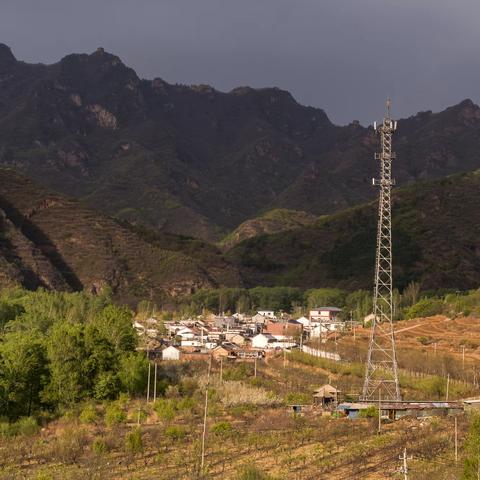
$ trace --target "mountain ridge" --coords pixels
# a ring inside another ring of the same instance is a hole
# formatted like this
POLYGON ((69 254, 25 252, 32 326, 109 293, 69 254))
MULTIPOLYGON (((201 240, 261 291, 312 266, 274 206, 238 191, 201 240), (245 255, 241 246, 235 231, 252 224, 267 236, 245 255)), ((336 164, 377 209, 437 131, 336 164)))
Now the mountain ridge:
MULTIPOLYGON (((111 216, 161 231, 188 235, 216 242, 244 222, 266 210, 285 209, 304 211, 314 215, 329 214, 375 198, 370 185, 379 168, 372 155, 379 145, 372 128, 354 122, 342 127, 332 124, 323 110, 300 105, 289 92, 275 88, 258 89, 239 87, 226 93, 204 85, 190 86, 170 84, 161 79, 143 80, 116 56, 99 49, 91 54, 70 54, 53 65, 30 64, 15 60, 8 47, 2 47, 1 58, 5 59, 0 75, 0 165, 14 168, 46 187, 79 199, 111 216)), ((399 185, 480 168, 480 109, 469 100, 438 113, 423 112, 398 122, 399 128, 393 144, 399 156, 394 166, 394 175, 399 185)))

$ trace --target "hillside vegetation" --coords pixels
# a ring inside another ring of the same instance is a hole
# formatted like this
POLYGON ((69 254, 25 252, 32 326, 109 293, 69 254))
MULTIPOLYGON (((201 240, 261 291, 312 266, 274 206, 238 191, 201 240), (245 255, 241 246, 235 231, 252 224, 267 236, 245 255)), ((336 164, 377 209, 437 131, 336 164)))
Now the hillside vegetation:
POLYGON ((101 292, 105 289, 110 289, 118 300, 135 303, 141 299, 154 299, 157 303, 168 302, 171 297, 188 294, 200 288, 240 285, 241 280, 235 268, 224 261, 218 249, 199 240, 167 234, 157 234, 124 224, 100 214, 78 202, 44 190, 11 170, 0 169, 0 286, 19 284, 31 289, 42 287, 55 290, 101 292))
MULTIPOLYGON (((394 191, 392 212, 394 283, 400 290, 413 280, 419 282, 423 289, 451 288, 460 290, 479 287, 480 281, 480 205, 478 193, 480 189, 480 171, 460 174, 437 181, 417 184, 394 191)), ((284 285, 308 288, 315 286, 332 286, 350 289, 369 289, 373 283, 377 213, 376 201, 337 214, 320 218, 315 224, 278 234, 264 235, 243 241, 227 252, 227 259, 240 267, 247 285, 284 285)))
POLYGON ((316 221, 317 217, 306 212, 286 209, 277 209, 268 211, 257 217, 244 222, 222 240, 219 244, 223 250, 227 250, 244 240, 261 235, 278 233, 295 229, 312 224, 316 221))

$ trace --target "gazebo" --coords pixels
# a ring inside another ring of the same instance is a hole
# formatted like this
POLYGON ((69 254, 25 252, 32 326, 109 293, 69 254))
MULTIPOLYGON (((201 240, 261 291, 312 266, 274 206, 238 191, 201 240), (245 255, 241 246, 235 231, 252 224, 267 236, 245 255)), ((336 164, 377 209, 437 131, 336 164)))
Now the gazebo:
POLYGON ((338 403, 340 396, 342 392, 338 389, 329 384, 326 384, 314 391, 314 395, 313 396, 315 405, 323 407, 327 407, 332 406, 338 403))

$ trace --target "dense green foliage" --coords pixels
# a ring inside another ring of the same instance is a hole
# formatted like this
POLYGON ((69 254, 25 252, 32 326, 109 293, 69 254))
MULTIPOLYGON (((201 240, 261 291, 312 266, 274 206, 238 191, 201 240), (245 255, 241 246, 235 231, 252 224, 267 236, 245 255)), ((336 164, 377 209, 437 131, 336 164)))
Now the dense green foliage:
POLYGON ((135 352, 136 334, 132 326, 132 312, 126 308, 112 305, 108 296, 93 296, 83 293, 49 293, 42 290, 28 292, 18 289, 0 291, 0 316, 3 327, 0 336, 0 410, 9 420, 30 415, 42 409, 53 409, 70 406, 84 399, 93 398, 102 400, 114 398, 122 391, 133 394, 144 390, 146 359, 135 352))

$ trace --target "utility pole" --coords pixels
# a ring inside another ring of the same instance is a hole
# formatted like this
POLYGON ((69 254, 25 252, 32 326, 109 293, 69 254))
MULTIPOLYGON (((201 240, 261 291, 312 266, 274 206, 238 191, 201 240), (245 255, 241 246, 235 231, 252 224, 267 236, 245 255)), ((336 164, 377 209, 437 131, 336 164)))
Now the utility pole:
POLYGON ((381 431, 381 389, 379 389, 378 392, 378 433, 382 432, 381 431))
POLYGON ((373 400, 378 390, 384 390, 383 398, 387 400, 400 401, 401 397, 398 376, 393 321, 394 310, 393 299, 392 252, 391 192, 394 181, 392 177, 392 160, 396 158, 392 150, 392 136, 396 129, 396 121, 391 119, 390 110, 391 103, 389 98, 386 105, 387 109, 383 123, 378 129, 381 140, 381 152, 375 154, 375 158, 380 161, 380 180, 373 180, 373 184, 380 186, 376 251, 374 286, 373 319, 370 338, 364 384, 361 399, 366 400, 373 400))
POLYGON ((154 384, 153 388, 154 388, 153 398, 153 402, 155 403, 157 394, 157 362, 155 362, 154 367, 154 384))
POLYGON ((447 375, 446 393, 446 397, 445 401, 448 402, 449 394, 450 375, 448 374, 447 375))
POLYGON ((147 385, 147 403, 149 403, 150 393, 150 388, 151 370, 151 364, 149 360, 148 366, 148 370, 147 385))
POLYGON ((204 470, 205 452, 206 429, 207 423, 208 400, 208 386, 205 391, 204 413, 203 431, 202 436, 202 442, 201 463, 201 473, 202 475, 204 470))
POLYGON ((207 382, 205 390, 204 416, 203 425, 202 441, 201 458, 201 474, 203 475, 204 470, 205 452, 206 433, 207 427, 207 423, 208 401, 208 394, 210 378, 212 358, 210 355, 209 361, 207 377, 207 382))
POLYGON ((400 472, 404 474, 404 480, 408 480, 408 467, 407 460, 412 459, 412 457, 407 457, 407 450, 408 449, 404 448, 402 456, 399 456, 399 459, 403 462, 400 472))

